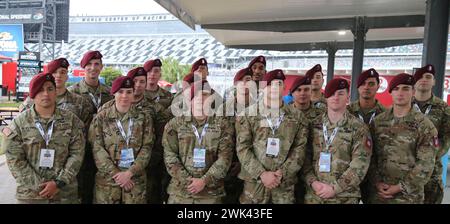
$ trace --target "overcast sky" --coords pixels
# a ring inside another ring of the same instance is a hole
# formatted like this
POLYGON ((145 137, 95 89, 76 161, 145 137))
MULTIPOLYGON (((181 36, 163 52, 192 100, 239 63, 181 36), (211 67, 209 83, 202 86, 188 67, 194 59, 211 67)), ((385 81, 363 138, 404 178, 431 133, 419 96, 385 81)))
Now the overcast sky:
POLYGON ((145 14, 166 13, 167 11, 158 4, 151 0, 92 0, 70 0, 70 16, 83 15, 117 15, 140 14, 145 14))

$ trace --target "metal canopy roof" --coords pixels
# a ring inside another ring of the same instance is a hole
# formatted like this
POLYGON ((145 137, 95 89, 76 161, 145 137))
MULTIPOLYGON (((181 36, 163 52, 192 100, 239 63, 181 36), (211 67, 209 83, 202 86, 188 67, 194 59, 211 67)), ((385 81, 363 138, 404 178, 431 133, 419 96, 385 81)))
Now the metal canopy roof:
POLYGON ((426 0, 304 0, 229 0, 225 1, 209 0, 154 0, 192 28, 198 24, 215 38, 227 47, 276 50, 303 50, 326 49, 328 43, 333 42, 340 49, 352 48, 353 38, 352 30, 356 27, 357 17, 362 17, 368 30, 366 37, 366 48, 394 46, 408 44, 421 43, 424 35, 426 0))

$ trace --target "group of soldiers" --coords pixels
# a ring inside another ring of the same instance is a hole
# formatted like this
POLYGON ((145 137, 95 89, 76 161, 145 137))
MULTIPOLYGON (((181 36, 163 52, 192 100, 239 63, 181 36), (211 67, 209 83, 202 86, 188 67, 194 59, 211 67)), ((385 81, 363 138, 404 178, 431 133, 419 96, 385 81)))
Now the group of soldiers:
POLYGON ((18 203, 53 203, 162 204, 214 204, 227 203, 260 204, 275 203, 279 204, 396 203, 441 203, 443 198, 442 167, 440 160, 450 146, 450 109, 446 103, 432 94, 432 89, 435 84, 435 71, 433 65, 426 65, 412 75, 404 73, 396 75, 388 85, 394 103, 391 108, 384 108, 375 98, 380 82, 379 75, 374 68, 361 73, 357 82, 359 100, 349 103, 350 86, 347 80, 337 77, 328 82, 322 94, 323 76, 321 65, 316 65, 294 81, 289 90, 294 102, 284 103, 285 76, 282 70, 266 71, 266 60, 264 56, 255 57, 246 68, 239 70, 234 78, 234 85, 223 97, 208 84, 208 64, 204 57, 193 63, 190 73, 183 78, 182 89, 174 95, 158 86, 162 64, 159 59, 147 61, 143 66, 131 69, 127 75, 115 79, 111 88, 99 82, 99 75, 103 68, 102 55, 97 51, 87 51, 79 64, 87 73, 82 81, 67 88, 69 62, 64 58, 53 60, 47 65, 47 72, 34 76, 30 84, 30 95, 20 108, 21 113, 3 131, 3 143, 9 168, 17 183, 16 197, 18 203))

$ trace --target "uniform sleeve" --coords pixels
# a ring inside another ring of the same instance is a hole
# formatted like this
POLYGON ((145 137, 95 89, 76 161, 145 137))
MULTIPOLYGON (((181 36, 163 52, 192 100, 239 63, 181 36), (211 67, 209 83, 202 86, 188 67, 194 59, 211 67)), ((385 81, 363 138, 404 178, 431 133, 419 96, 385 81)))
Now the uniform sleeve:
POLYGON ((354 133, 354 137, 353 141, 351 161, 346 171, 337 179, 335 183, 331 183, 337 195, 352 188, 359 188, 359 184, 361 183, 365 176, 369 167, 372 153, 372 142, 369 130, 366 126, 363 126, 354 133))
POLYGON ((201 179, 204 179, 207 185, 214 183, 218 180, 225 178, 226 175, 231 165, 232 160, 233 156, 233 150, 235 146, 233 139, 234 132, 234 128, 230 126, 229 122, 225 119, 221 119, 221 134, 219 142, 217 160, 212 164, 208 170, 201 179))
POLYGON ((146 116, 145 120, 144 129, 142 132, 143 140, 141 149, 139 151, 133 164, 129 169, 133 174, 139 173, 145 170, 150 160, 152 152, 152 149, 155 142, 155 136, 154 129, 153 120, 150 116, 146 116))
MULTIPOLYGON (((313 147, 306 147, 305 153, 305 157, 302 169, 301 170, 306 184, 311 185, 314 181, 318 181, 318 179, 314 172, 313 155, 313 147)), ((309 125, 309 130, 312 132, 307 136, 309 136, 308 143, 310 145, 312 145, 314 134, 313 123, 309 121, 308 127, 309 125)))
POLYGON ((182 162, 179 156, 178 137, 178 132, 174 126, 176 121, 174 117, 165 127, 162 144, 164 148, 164 160, 168 173, 174 178, 181 182, 187 182, 188 177, 189 178, 193 176, 187 171, 182 162))
POLYGON ((173 116, 171 112, 170 108, 165 108, 159 103, 155 103, 154 106, 155 111, 157 116, 156 117, 155 123, 164 124, 168 122, 169 120, 173 118, 173 116))
POLYGON ((71 183, 74 180, 80 169, 82 164, 85 152, 85 139, 83 131, 83 125, 81 120, 75 116, 73 116, 73 120, 72 135, 70 141, 69 150, 69 154, 67 159, 63 168, 58 175, 57 180, 60 180, 67 184, 71 183))
POLYGON ((82 101, 81 102, 82 106, 82 110, 80 120, 81 118, 85 126, 86 131, 88 131, 89 128, 93 118, 93 115, 96 111, 95 107, 85 98, 83 97, 81 97, 82 101))
POLYGON ((31 166, 28 162, 25 152, 22 147, 23 142, 20 131, 17 127, 16 120, 13 120, 9 127, 4 128, 3 133, 3 139, 2 146, 6 154, 6 158, 8 166, 14 178, 16 179, 17 185, 34 186, 38 187, 43 181, 43 180, 35 170, 31 166))
POLYGON ((251 127, 248 116, 236 116, 237 146, 236 149, 238 158, 241 163, 241 167, 245 170, 257 181, 261 174, 267 170, 264 167, 261 163, 256 157, 253 151, 254 150, 253 145, 253 136, 251 127))
POLYGON ((405 176, 403 180, 399 182, 405 192, 409 194, 417 187, 414 186, 424 186, 428 181, 431 176, 434 167, 437 149, 438 145, 437 140, 437 131, 433 124, 427 119, 422 123, 425 128, 419 131, 419 136, 417 140, 416 149, 416 153, 415 164, 405 176))
POLYGON ((103 120, 101 120, 98 116, 94 118, 89 130, 89 135, 90 141, 93 145, 92 149, 95 162, 97 168, 100 173, 104 175, 108 175, 107 178, 114 176, 117 173, 121 171, 115 166, 113 158, 112 159, 107 151, 106 152, 103 136, 103 128, 102 124, 103 120))
POLYGON ((32 107, 33 103, 33 101, 29 98, 31 97, 27 97, 25 101, 23 101, 23 103, 19 105, 19 109, 18 107, 19 113, 20 113, 32 107))
POLYGON ((372 142, 373 144, 372 149, 372 153, 368 170, 366 175, 369 182, 370 183, 375 184, 381 181, 380 174, 379 175, 378 165, 381 161, 379 163, 377 152, 380 152, 380 148, 381 144, 377 141, 379 139, 377 135, 376 129, 375 122, 372 122, 370 126, 370 133, 372 133, 372 142))
MULTIPOLYGON (((300 123, 299 128, 297 132, 296 136, 289 152, 287 158, 281 167, 282 175, 283 173, 283 178, 290 179, 295 178, 298 172, 303 165, 305 158, 305 153, 307 142, 307 137, 309 134, 308 124, 304 121, 300 123)), ((301 117, 300 120, 304 120, 301 117)))
POLYGON ((448 153, 450 146, 450 106, 446 106, 444 110, 444 112, 441 127, 442 127, 441 130, 438 130, 441 140, 441 145, 440 149, 438 153, 438 158, 440 158, 446 154, 447 153, 448 153))

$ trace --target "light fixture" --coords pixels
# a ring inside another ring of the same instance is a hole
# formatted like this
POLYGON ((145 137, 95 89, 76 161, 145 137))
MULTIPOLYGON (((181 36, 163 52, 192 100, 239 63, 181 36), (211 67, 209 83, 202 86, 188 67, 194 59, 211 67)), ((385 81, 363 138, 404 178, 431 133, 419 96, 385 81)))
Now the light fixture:
POLYGON ((338 35, 345 35, 346 33, 346 31, 338 31, 338 35))

